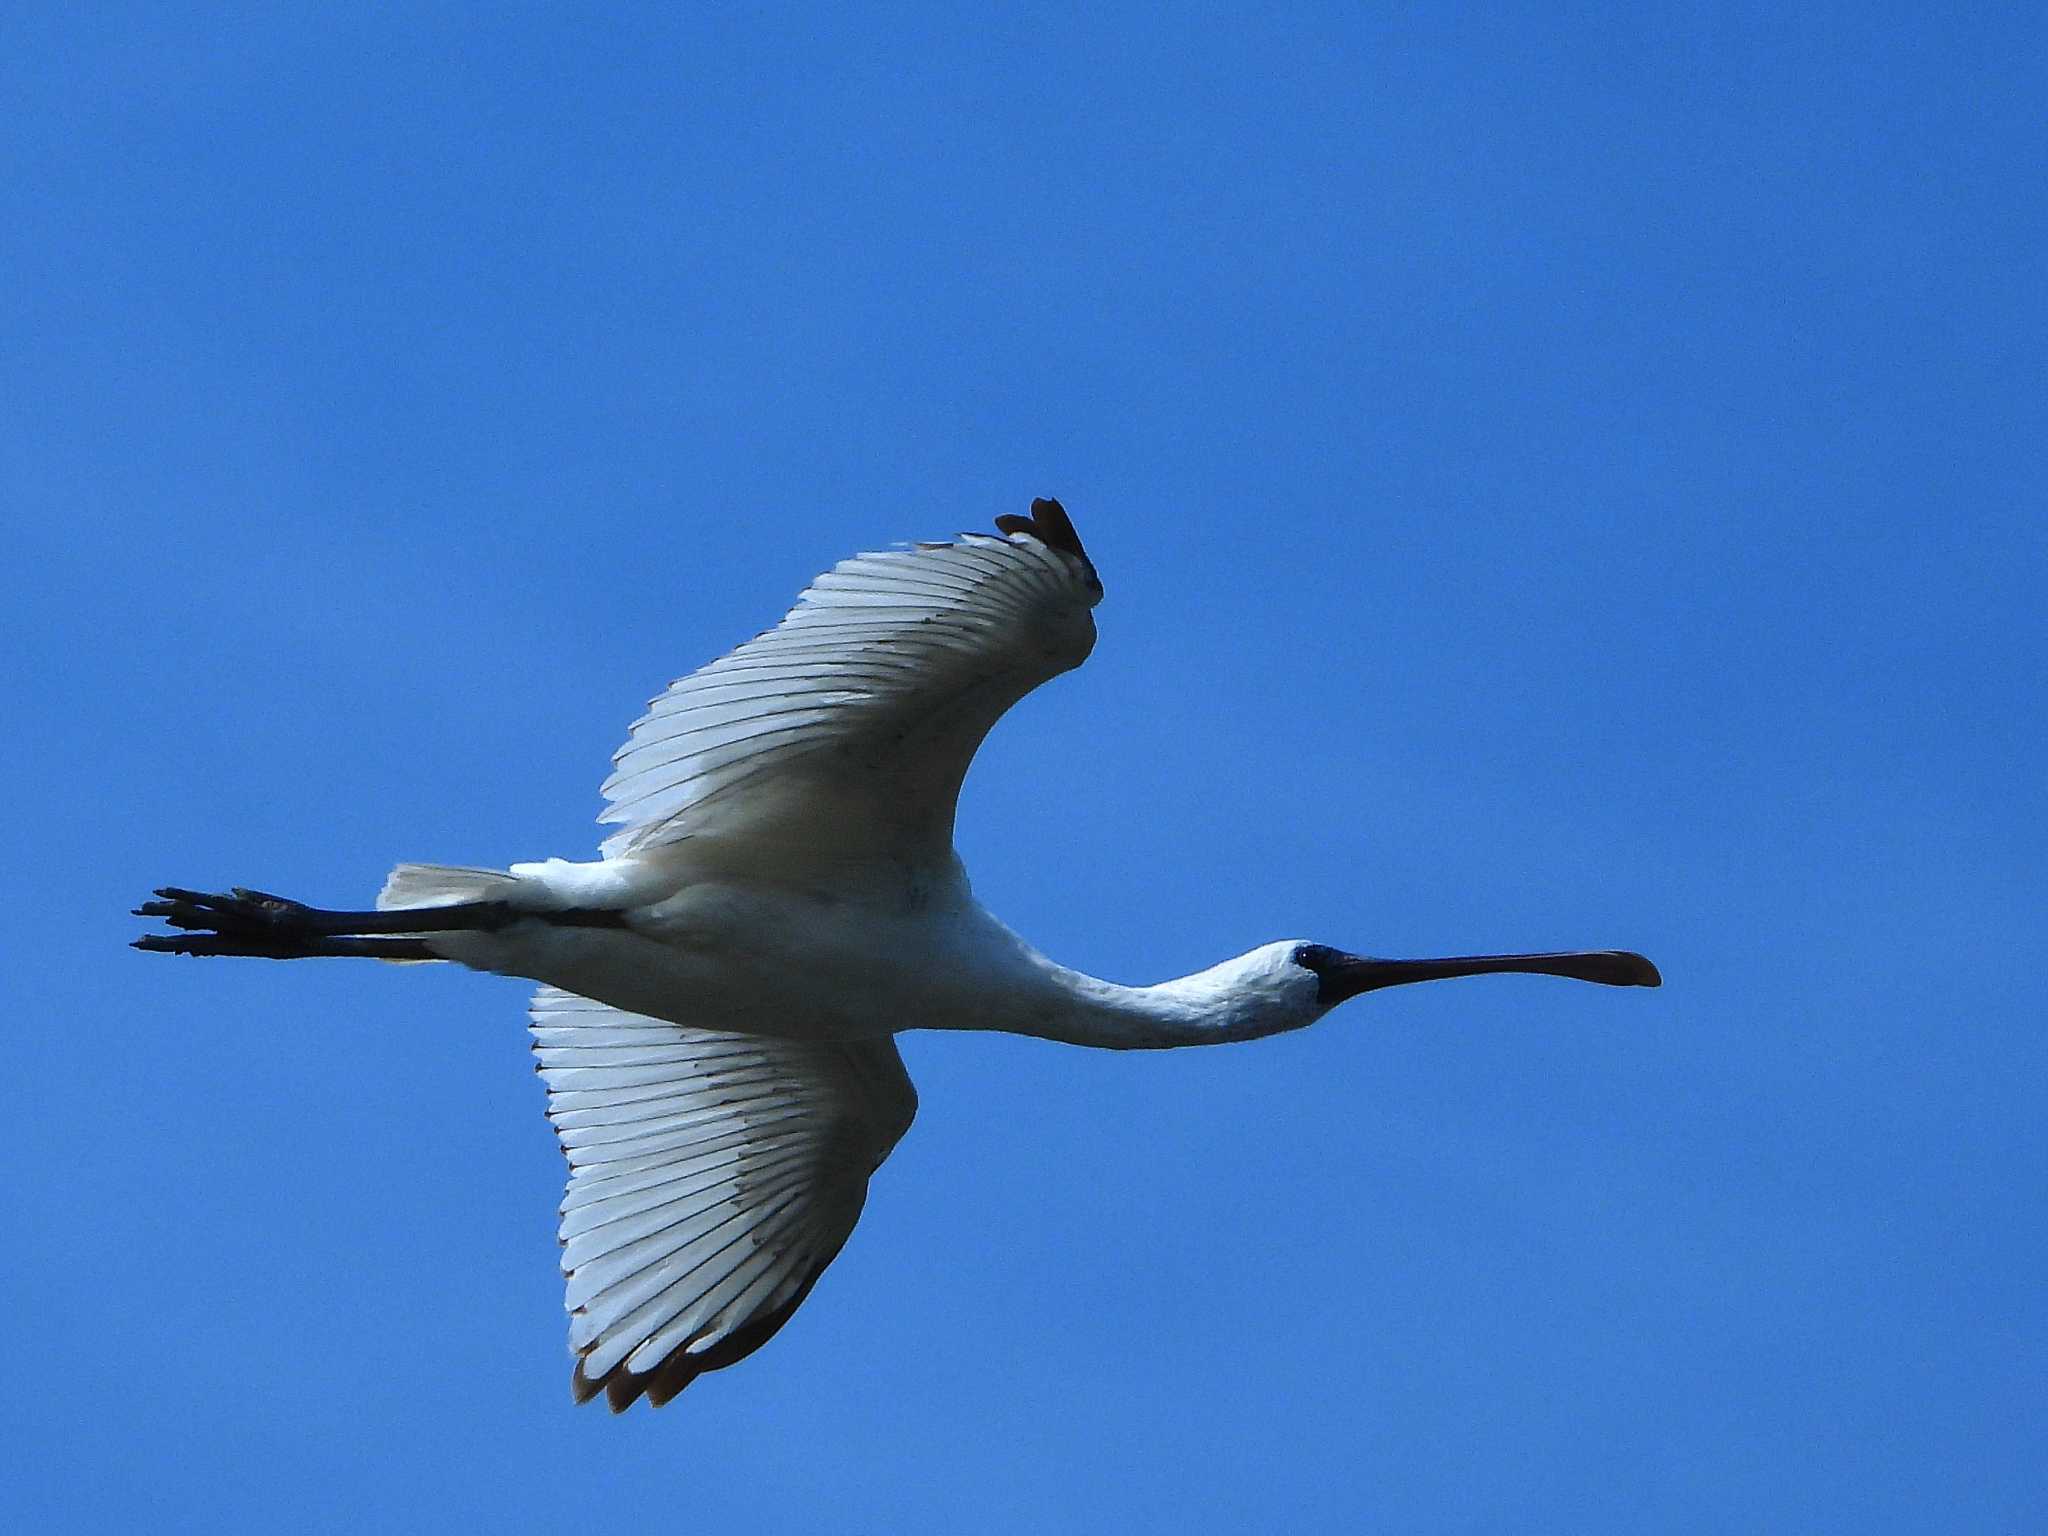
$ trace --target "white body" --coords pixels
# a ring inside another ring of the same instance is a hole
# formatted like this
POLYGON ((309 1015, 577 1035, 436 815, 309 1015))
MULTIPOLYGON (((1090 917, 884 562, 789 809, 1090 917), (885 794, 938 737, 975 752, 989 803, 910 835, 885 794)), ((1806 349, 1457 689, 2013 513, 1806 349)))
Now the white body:
POLYGON ((698 1027, 805 1041, 870 1040, 908 1029, 991 1030, 1096 1046, 1146 1048, 1247 1039, 1305 1025, 1320 1015, 1314 977, 1289 961, 1295 941, 1276 942, 1191 976, 1147 988, 1119 985, 1059 966, 1022 940, 976 901, 957 859, 942 869, 822 878, 812 869, 698 870, 683 844, 654 857, 583 865, 559 861, 513 866, 509 883, 491 897, 540 912, 599 906, 619 912, 625 927, 516 924, 496 932, 436 934, 429 942, 448 958, 479 969, 532 978, 631 1012, 698 1027))
POLYGON ((1147 988, 1113 984, 1054 965, 976 903, 952 846, 953 811, 966 769, 987 730, 1023 693, 1087 658, 1101 584, 1058 504, 1037 502, 1031 519, 999 519, 1008 534, 857 557, 822 575, 779 626, 674 684, 635 725, 604 788, 616 831, 593 864, 552 859, 503 872, 402 864, 378 901, 388 911, 487 903, 534 916, 425 934, 430 952, 469 966, 541 980, 531 1017, 552 1119, 572 1168, 561 1227, 578 1397, 604 1390, 618 1409, 644 1393, 660 1404, 700 1373, 745 1356, 785 1321, 852 1230, 871 1174, 908 1127, 917 1101, 892 1037, 907 1029, 997 1030, 1097 1046, 1144 1048, 1240 1039, 1301 1026, 1321 1014, 1315 977, 1291 960, 1293 943, 1272 944, 1199 974, 1147 988))

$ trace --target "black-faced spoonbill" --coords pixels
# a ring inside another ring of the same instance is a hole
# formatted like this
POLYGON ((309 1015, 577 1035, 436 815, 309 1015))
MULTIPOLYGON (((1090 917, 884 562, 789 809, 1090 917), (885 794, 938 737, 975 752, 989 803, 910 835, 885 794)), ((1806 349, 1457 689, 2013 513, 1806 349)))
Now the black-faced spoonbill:
POLYGON ((603 789, 615 831, 594 863, 554 859, 497 870, 399 864, 370 912, 322 910, 240 887, 222 896, 166 887, 136 910, 183 932, 142 937, 136 947, 174 954, 443 960, 540 981, 530 1018, 551 1120, 571 1167, 560 1222, 577 1400, 665 1403, 699 1375, 747 1357, 786 1322, 853 1231, 873 1172, 909 1127, 918 1101, 893 1040, 899 1029, 999 1030, 1106 1048, 1157 1048, 1245 1040, 1304 1027, 1359 993, 1410 982, 1501 972, 1539 973, 1619 986, 1659 986, 1658 970, 1641 955, 1613 950, 1392 961, 1293 939, 1267 944, 1190 976, 1135 988, 1068 970, 1040 954, 974 901, 951 841, 958 790, 978 743, 1012 703, 1090 655, 1101 582, 1062 506, 1039 499, 1029 515, 997 518, 1001 533, 854 557, 818 578, 777 627, 673 684, 634 726, 603 789))

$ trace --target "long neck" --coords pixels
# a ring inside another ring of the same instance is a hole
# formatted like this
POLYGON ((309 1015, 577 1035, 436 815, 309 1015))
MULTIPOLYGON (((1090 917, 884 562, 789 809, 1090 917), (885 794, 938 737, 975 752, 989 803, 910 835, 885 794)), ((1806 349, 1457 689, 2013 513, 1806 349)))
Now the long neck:
POLYGON ((1248 1040, 1297 1028, 1310 1021, 1294 1011, 1274 1006, 1271 999, 1226 984, 1219 967, 1149 986, 1124 986, 1042 960, 1042 972, 1028 1002, 1005 1026, 1014 1032, 1073 1044, 1115 1049, 1155 1049, 1248 1040))

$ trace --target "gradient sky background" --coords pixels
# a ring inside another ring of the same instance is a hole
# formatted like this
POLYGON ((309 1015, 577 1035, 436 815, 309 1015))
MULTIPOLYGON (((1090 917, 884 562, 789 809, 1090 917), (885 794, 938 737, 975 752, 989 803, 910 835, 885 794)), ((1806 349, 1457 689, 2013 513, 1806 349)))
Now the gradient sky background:
POLYGON ((864 8, 80 7, 10 7, 0 67, 0 473, 12 583, 0 616, 9 860, 10 1140, 0 1292, 13 1326, 0 1527, 965 1530, 2007 1530, 2048 1522, 2044 713, 2044 27, 2038 8, 1710 6, 1237 10, 864 8), (810 574, 850 551, 986 525, 1041 493, 1066 500, 1108 584, 1096 659, 1018 710, 969 781, 959 836, 981 897, 1052 954, 1123 980, 1156 980, 1282 935, 1390 954, 1619 944, 1664 966, 1661 994, 1506 978, 1382 994, 1301 1035, 1223 1050, 1116 1056, 1003 1038, 911 1036, 923 1107, 847 1251, 779 1339, 657 1414, 572 1407, 553 1230, 562 1174, 524 1041, 522 985, 443 969, 173 962, 124 950, 151 885, 249 883, 340 906, 368 899, 393 861, 589 856, 605 758, 646 696, 776 618, 810 574))

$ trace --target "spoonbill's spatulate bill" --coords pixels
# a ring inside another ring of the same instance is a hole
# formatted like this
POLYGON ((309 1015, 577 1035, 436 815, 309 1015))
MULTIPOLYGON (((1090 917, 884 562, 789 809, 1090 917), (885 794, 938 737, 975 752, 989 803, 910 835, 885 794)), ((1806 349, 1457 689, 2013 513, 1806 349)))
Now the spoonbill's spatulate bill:
POLYGON ((1042 499, 989 534, 851 558, 817 579, 778 626, 672 685, 634 726, 604 787, 612 833, 596 862, 549 860, 496 870, 401 863, 370 911, 327 911, 241 887, 220 895, 166 887, 136 910, 181 931, 136 940, 142 950, 195 955, 443 960, 540 981, 530 1018, 552 1122, 571 1166, 560 1225, 577 1399, 666 1402, 699 1375, 747 1357, 784 1324, 852 1233, 873 1172, 909 1127, 917 1102, 893 1038, 902 1029, 998 1030, 1117 1049, 1241 1041, 1303 1027, 1360 993, 1418 981, 1503 972, 1546 974, 1627 987, 1660 984, 1649 960, 1620 950, 1393 961, 1294 939, 1267 944, 1192 975, 1146 987, 1115 984, 1058 966, 975 903, 951 842, 957 795, 978 743, 1012 703, 1090 655, 1101 582, 1063 508, 1042 499))

